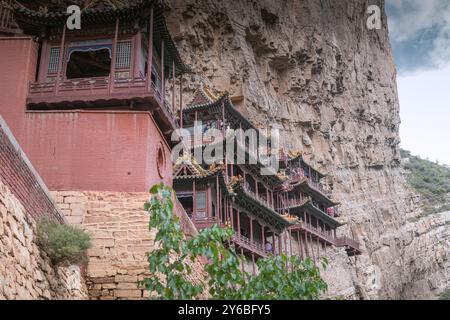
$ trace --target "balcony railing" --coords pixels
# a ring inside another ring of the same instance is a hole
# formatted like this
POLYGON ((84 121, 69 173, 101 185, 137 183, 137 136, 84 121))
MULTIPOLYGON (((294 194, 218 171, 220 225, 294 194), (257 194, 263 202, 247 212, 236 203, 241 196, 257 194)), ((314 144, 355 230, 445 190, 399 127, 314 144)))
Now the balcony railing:
POLYGON ((46 104, 85 101, 99 101, 115 99, 122 100, 137 98, 144 99, 151 95, 157 102, 164 114, 174 126, 178 126, 175 114, 167 100, 162 97, 160 88, 153 82, 149 85, 146 79, 141 77, 136 78, 118 79, 110 81, 110 77, 97 77, 93 78, 87 78, 64 80, 58 83, 57 81, 32 83, 29 83, 28 104, 46 104))
POLYGON ((326 190, 321 182, 318 182, 313 180, 305 174, 304 170, 300 170, 300 171, 293 174, 292 173, 291 179, 294 181, 300 181, 303 179, 307 179, 309 186, 313 189, 329 197, 331 196, 331 192, 330 190, 326 190))
POLYGON ((297 226, 296 227, 308 232, 330 243, 331 244, 336 244, 336 240, 337 240, 333 235, 331 231, 325 231, 319 228, 315 227, 310 224, 303 222, 299 222, 297 226))
POLYGON ((262 257, 264 257, 267 255, 264 247, 262 244, 255 241, 250 241, 252 240, 242 235, 236 234, 235 233, 232 237, 232 241, 237 245, 262 257))
POLYGON ((12 0, 0 0, 0 32, 4 32, 9 33, 14 32, 13 26, 14 20, 14 18, 12 8, 12 0))
POLYGON ((248 187, 244 185, 243 188, 243 189, 247 195, 248 195, 255 200, 259 202, 268 208, 274 209, 273 208, 273 206, 268 202, 266 198, 261 196, 262 195, 258 195, 254 192, 248 187))
POLYGON ((360 252, 360 246, 358 242, 350 238, 346 237, 336 238, 336 246, 341 247, 347 247, 355 251, 360 252))

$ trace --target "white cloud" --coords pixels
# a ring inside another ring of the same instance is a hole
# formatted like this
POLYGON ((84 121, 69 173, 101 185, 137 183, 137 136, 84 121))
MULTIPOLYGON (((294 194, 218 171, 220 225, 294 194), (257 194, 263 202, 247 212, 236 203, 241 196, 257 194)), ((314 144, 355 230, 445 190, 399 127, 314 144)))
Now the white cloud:
POLYGON ((409 41, 414 41, 419 45, 423 44, 421 37, 427 32, 432 34, 434 38, 430 40, 430 48, 428 54, 431 64, 437 67, 441 67, 447 64, 450 59, 450 0, 387 0, 387 4, 390 9, 389 21, 390 35, 393 42, 400 45, 409 41))

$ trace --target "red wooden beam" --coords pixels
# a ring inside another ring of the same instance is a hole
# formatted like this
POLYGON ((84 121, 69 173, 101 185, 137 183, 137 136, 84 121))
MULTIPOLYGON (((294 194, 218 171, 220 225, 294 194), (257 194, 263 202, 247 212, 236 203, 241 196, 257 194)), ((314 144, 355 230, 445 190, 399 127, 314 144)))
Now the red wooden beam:
POLYGON ((154 17, 153 8, 152 6, 150 13, 150 17, 148 29, 148 50, 147 55, 148 53, 147 64, 147 79, 146 77, 148 91, 149 90, 150 92, 151 86, 151 79, 153 63, 153 24, 154 17))
POLYGON ((57 94, 59 90, 59 86, 61 75, 61 71, 63 67, 64 55, 65 50, 64 49, 65 45, 66 31, 66 26, 64 23, 63 31, 61 39, 60 49, 58 65, 58 69, 56 82, 55 89, 56 94, 57 94))
POLYGON ((119 18, 116 19, 115 29, 114 40, 113 39, 112 51, 111 68, 109 80, 109 90, 110 94, 113 91, 114 87, 115 78, 116 64, 116 55, 118 42, 119 24, 119 18))

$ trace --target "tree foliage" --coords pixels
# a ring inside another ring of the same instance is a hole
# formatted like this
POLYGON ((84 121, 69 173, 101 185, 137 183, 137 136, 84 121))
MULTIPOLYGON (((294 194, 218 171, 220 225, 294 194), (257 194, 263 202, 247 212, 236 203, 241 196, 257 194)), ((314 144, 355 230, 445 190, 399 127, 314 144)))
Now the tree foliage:
MULTIPOLYGON (((310 259, 302 261, 297 257, 273 256, 263 259, 259 259, 257 263, 259 271, 257 275, 250 274, 241 268, 242 257, 238 256, 232 247, 228 245, 233 233, 232 229, 226 229, 215 226, 203 230, 197 235, 190 239, 186 239, 181 229, 178 218, 173 213, 173 191, 162 184, 154 186, 150 191, 151 195, 150 201, 144 205, 150 216, 149 228, 157 230, 156 240, 159 247, 148 254, 150 276, 141 283, 149 292, 152 297, 158 299, 197 299, 208 289, 210 299, 222 299, 226 300, 251 299, 265 300, 270 299, 319 299, 321 294, 327 290, 327 285, 320 276, 319 270, 310 259), (207 262, 203 264, 205 281, 192 282, 192 264, 200 259, 207 262)), ((325 268, 328 262, 324 260, 323 265, 325 268)))
POLYGON ((450 167, 426 160, 422 159, 417 156, 413 156, 409 151, 401 150, 402 159, 405 159, 404 166, 408 173, 407 178, 409 184, 415 191, 421 195, 423 202, 423 207, 425 214, 429 214, 442 212, 450 210, 450 167))

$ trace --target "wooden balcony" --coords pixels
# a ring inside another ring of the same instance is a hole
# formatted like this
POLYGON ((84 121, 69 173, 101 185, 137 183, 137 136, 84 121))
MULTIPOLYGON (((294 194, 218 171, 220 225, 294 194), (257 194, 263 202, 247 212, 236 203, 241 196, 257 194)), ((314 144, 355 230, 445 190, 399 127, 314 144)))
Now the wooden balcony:
POLYGON ((300 222, 293 227, 289 228, 294 231, 297 230, 304 231, 310 233, 313 237, 318 238, 325 242, 329 245, 335 245, 337 240, 333 235, 331 231, 325 231, 319 228, 313 226, 304 222, 300 222))
POLYGON ((12 9, 12 0, 0 0, 0 34, 11 34, 17 32, 17 28, 15 28, 14 23, 14 15, 12 9))
POLYGON ((358 242, 350 238, 346 237, 337 238, 335 243, 337 247, 345 247, 346 253, 350 256, 360 255, 362 253, 358 242))
POLYGON ((115 79, 111 82, 110 77, 100 77, 96 78, 88 78, 64 80, 59 83, 55 81, 51 82, 37 83, 30 83, 27 100, 28 109, 37 110, 74 109, 103 109, 107 108, 118 109, 149 110, 156 116, 156 120, 165 135, 169 135, 175 129, 179 127, 178 122, 172 109, 168 102, 161 96, 160 89, 156 87, 153 82, 149 84, 145 78, 115 79))
POLYGON ((215 225, 219 225, 217 226, 221 227, 223 226, 222 222, 217 218, 213 217, 211 218, 199 219, 195 219, 194 223, 197 229, 200 230, 213 227, 215 225))
MULTIPOLYGON (((260 243, 253 241, 242 235, 236 234, 234 234, 232 238, 232 242, 239 248, 244 249, 242 250, 246 253, 254 254, 258 257, 262 257, 263 258, 267 256, 264 246, 260 243)), ((239 254, 239 250, 236 252, 239 254)))

